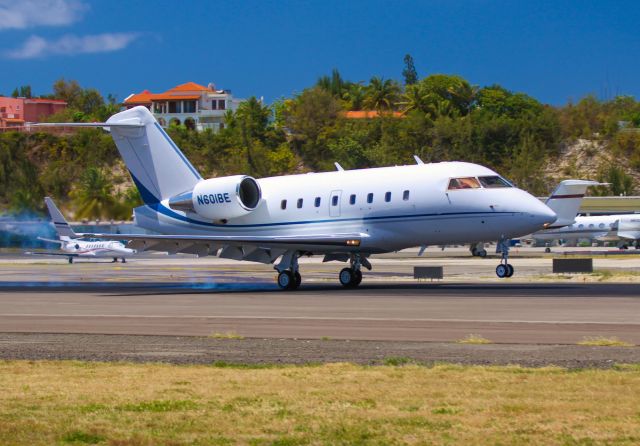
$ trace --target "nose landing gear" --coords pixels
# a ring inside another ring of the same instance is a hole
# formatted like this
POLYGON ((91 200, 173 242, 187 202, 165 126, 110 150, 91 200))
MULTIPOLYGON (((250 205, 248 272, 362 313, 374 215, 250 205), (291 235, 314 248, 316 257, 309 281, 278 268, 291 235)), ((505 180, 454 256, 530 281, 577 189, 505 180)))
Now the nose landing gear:
POLYGON ((513 276, 514 272, 514 267, 508 263, 509 245, 509 240, 500 240, 496 247, 496 252, 502 254, 501 262, 496 268, 496 275, 500 278, 509 278, 513 276))

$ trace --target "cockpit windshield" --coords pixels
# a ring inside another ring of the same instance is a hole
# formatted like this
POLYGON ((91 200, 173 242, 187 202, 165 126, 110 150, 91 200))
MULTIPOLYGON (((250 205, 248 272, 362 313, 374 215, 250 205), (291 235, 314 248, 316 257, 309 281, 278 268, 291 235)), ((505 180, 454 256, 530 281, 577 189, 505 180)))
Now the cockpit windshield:
POLYGON ((472 189, 481 188, 481 185, 475 177, 463 177, 459 178, 452 178, 449 183, 448 189, 451 190, 468 189, 472 189))
POLYGON ((483 176, 478 178, 484 188, 505 188, 514 187, 507 181, 499 176, 483 176))

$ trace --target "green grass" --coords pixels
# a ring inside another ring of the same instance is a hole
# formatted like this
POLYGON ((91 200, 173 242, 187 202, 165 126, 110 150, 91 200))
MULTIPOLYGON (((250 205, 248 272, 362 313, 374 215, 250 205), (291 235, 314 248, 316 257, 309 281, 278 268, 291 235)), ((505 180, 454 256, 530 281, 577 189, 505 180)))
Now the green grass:
POLYGON ((630 347, 634 345, 632 344, 621 340, 616 337, 592 336, 594 337, 588 336, 590 337, 585 337, 582 341, 578 342, 578 345, 589 346, 597 346, 620 347, 630 347))
POLYGON ((210 335, 209 337, 216 339, 220 339, 239 340, 243 340, 244 338, 245 337, 233 331, 229 331, 224 333, 219 333, 217 332, 210 335))
POLYGON ((0 445, 85 445, 126 446, 149 445, 427 445, 640 445, 640 410, 636 388, 640 388, 640 365, 620 365, 608 370, 567 370, 556 367, 533 369, 515 366, 493 367, 450 365, 420 366, 403 357, 387 358, 388 366, 359 366, 348 364, 248 367, 224 363, 217 366, 180 366, 160 364, 0 361, 0 445))
POLYGON ((476 345, 486 344, 490 344, 494 343, 490 340, 480 335, 476 334, 469 334, 464 338, 457 340, 456 343, 461 344, 469 344, 476 345))

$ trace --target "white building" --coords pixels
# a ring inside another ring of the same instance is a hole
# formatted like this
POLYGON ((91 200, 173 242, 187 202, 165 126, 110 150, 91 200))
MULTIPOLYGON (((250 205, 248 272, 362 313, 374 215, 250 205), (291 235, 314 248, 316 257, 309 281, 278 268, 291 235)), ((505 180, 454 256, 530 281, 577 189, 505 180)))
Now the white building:
POLYGON ((180 125, 184 125, 188 128, 200 131, 209 128, 216 132, 225 127, 225 115, 228 110, 235 111, 243 100, 234 98, 230 90, 216 90, 212 83, 207 87, 191 82, 177 86, 163 93, 155 94, 146 90, 141 93, 128 95, 123 104, 127 108, 142 105, 150 109, 162 127, 167 127, 174 123, 180 125))

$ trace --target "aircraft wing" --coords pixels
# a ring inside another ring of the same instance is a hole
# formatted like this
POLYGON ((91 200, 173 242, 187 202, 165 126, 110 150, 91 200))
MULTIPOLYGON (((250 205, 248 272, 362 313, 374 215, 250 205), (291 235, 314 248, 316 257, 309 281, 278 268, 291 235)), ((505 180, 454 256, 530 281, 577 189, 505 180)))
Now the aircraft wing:
POLYGON ((628 230, 624 231, 618 231, 617 233, 618 237, 623 238, 621 239, 639 240, 640 238, 640 231, 631 231, 628 230))
POLYGON ((225 236, 169 235, 113 234, 90 234, 86 233, 81 236, 110 240, 128 240, 128 247, 141 251, 155 251, 166 252, 170 254, 183 253, 194 254, 199 256, 216 255, 223 258, 252 261, 263 263, 271 263, 288 250, 319 252, 337 252, 346 251, 359 246, 368 235, 361 233, 321 235, 287 236, 225 236))
POLYGON ((34 252, 28 251, 24 254, 31 255, 38 255, 55 256, 74 257, 78 257, 78 254, 70 253, 49 252, 34 252))

